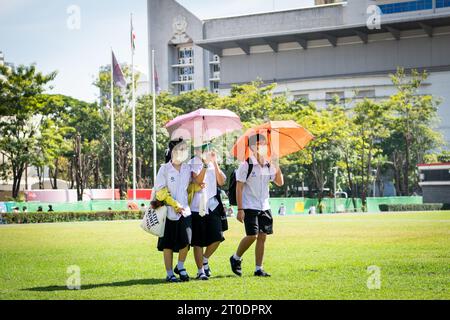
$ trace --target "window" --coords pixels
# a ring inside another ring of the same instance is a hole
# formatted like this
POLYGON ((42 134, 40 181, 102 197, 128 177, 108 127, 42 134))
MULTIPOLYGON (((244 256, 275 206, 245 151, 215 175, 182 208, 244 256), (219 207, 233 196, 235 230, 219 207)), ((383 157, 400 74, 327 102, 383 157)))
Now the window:
MULTIPOLYGON (((428 10, 433 8, 433 0, 414 0, 416 1, 398 2, 381 5, 379 7, 383 14, 391 14, 405 12, 424 10, 428 10)), ((438 2, 442 2, 443 5, 447 0, 437 0, 437 8, 438 6, 438 2)))
POLYGON ((355 98, 359 99, 370 98, 375 98, 375 90, 361 90, 356 92, 355 98))
POLYGON ((436 8, 441 8, 450 7, 450 0, 436 0, 436 8))
POLYGON ((327 103, 331 103, 335 101, 336 97, 338 97, 339 102, 344 102, 342 101, 346 98, 345 97, 344 91, 338 91, 336 92, 327 92, 326 95, 326 101, 327 103))
POLYGON ((179 47, 178 50, 178 55, 179 61, 177 62, 181 65, 186 65, 193 64, 194 62, 194 53, 193 48, 189 46, 190 47, 179 47))
POLYGON ((188 92, 194 90, 194 85, 191 83, 187 83, 189 84, 180 84, 179 87, 179 92, 182 93, 188 92))
POLYGON ((194 67, 184 67, 178 69, 179 73, 179 81, 190 81, 194 80, 194 67))
POLYGON ((177 69, 174 76, 179 78, 174 79, 178 90, 178 93, 182 93, 194 90, 194 77, 195 73, 194 62, 194 50, 192 44, 185 44, 177 47, 178 65, 173 65, 177 69))
POLYGON ((309 94, 296 94, 298 95, 294 95, 293 100, 296 101, 309 101, 309 94))

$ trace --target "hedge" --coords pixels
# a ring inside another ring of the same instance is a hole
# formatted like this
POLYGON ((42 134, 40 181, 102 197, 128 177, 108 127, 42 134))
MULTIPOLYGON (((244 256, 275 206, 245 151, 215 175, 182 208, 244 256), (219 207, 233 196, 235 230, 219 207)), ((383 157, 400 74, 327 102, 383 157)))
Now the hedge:
POLYGON ((41 212, 25 213, 5 213, 1 214, 1 223, 8 224, 19 224, 42 223, 69 222, 94 221, 103 221, 126 220, 135 220, 142 219, 144 214, 139 211, 98 211, 96 212, 63 212, 45 213, 41 212))
POLYGON ((437 211, 445 209, 444 204, 380 204, 379 207, 381 212, 390 212, 411 211, 437 211))

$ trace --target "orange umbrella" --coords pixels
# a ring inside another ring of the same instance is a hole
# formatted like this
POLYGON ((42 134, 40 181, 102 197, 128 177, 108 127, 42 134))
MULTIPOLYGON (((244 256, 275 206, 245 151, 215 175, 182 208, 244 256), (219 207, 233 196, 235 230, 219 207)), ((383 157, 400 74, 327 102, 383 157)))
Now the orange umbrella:
POLYGON ((232 155, 240 161, 244 161, 249 158, 251 152, 248 145, 249 137, 258 134, 264 135, 268 141, 269 149, 269 156, 273 154, 280 158, 286 156, 304 149, 310 141, 314 139, 314 136, 307 130, 292 120, 290 121, 273 121, 250 129, 242 136, 236 142, 231 151, 232 155))

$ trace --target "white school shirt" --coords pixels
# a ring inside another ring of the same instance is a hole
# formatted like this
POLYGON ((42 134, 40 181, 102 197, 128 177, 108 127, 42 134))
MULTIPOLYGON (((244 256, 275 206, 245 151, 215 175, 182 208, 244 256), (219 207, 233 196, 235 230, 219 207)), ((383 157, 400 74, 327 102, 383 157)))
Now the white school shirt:
MULTIPOLYGON (((202 192, 206 192, 208 202, 207 207, 208 205, 209 210, 213 211, 218 207, 219 203, 215 196, 216 196, 217 192, 217 178, 214 165, 211 163, 209 163, 204 182, 206 185, 205 189, 195 193, 193 199, 191 203, 191 211, 195 212, 199 212, 199 208, 201 199, 202 192)), ((203 163, 201 159, 197 155, 189 162, 192 172, 198 175, 202 171, 203 167, 203 163)), ((226 177, 222 172, 222 176, 226 179, 226 177)), ((206 213, 209 214, 208 209, 206 213)))
MULTIPOLYGON (((189 185, 191 181, 191 173, 190 166, 185 163, 181 165, 180 171, 177 171, 173 166, 171 162, 163 164, 159 170, 156 180, 156 190, 159 191, 167 187, 173 199, 180 203, 184 210, 183 216, 187 217, 191 215, 191 211, 189 207, 188 200, 188 194, 187 190, 189 185)), ((169 220, 174 221, 178 221, 181 216, 175 212, 175 210, 170 206, 168 206, 168 212, 167 216, 169 220)))
POLYGON ((276 169, 272 166, 269 167, 269 162, 266 162, 264 166, 260 165, 254 156, 249 159, 253 165, 253 169, 247 180, 247 176, 249 165, 247 161, 241 163, 236 173, 236 181, 244 183, 242 195, 242 209, 248 209, 262 211, 270 210, 269 200, 270 196, 269 190, 270 182, 274 181, 276 174, 276 169))

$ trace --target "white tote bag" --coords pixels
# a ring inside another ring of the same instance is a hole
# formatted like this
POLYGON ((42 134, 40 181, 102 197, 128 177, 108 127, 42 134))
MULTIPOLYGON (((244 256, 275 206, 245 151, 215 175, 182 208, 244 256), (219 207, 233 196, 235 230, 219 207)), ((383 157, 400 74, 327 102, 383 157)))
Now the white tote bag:
POLYGON ((141 227, 144 231, 160 238, 164 236, 165 226, 167 215, 167 206, 162 206, 154 210, 151 206, 146 212, 144 216, 143 220, 141 224, 141 227))

